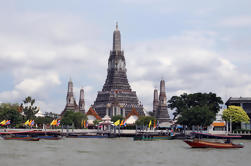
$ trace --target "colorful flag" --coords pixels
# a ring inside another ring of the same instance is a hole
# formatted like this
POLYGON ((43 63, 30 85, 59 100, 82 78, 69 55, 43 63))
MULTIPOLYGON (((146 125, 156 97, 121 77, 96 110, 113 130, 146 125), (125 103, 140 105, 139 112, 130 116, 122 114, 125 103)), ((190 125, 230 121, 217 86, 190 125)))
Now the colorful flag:
POLYGON ((88 128, 88 120, 86 120, 85 125, 86 128, 88 128))
POLYGON ((84 119, 84 128, 86 128, 86 121, 84 119))
POLYGON ((29 125, 29 120, 28 120, 23 124, 25 125, 29 125))
POLYGON ((61 120, 58 120, 56 126, 59 126, 61 122, 61 120))
POLYGON ((154 119, 154 123, 153 128, 156 128, 156 121, 154 119))
POLYGON ((151 119, 149 123, 149 128, 150 128, 152 121, 151 123, 151 119))
POLYGON ((34 120, 30 120, 29 125, 29 126, 33 126, 34 124, 34 120))
POLYGON ((124 123, 124 120, 122 120, 120 124, 121 127, 124 123))
POLYGON ((50 125, 53 126, 57 125, 57 120, 53 120, 50 125))
POLYGON ((116 126, 118 126, 120 123, 120 119, 118 120, 113 124, 116 126))
POLYGON ((3 125, 5 125, 6 121, 7 120, 3 120, 0 124, 3 125))
POLYGON ((4 124, 6 125, 10 125, 11 123, 11 121, 10 120, 6 120, 8 121, 4 124))
POLYGON ((85 127, 84 126, 84 120, 82 120, 81 123, 81 128, 85 127))
POLYGON ((126 126, 126 122, 125 120, 123 125, 126 126))

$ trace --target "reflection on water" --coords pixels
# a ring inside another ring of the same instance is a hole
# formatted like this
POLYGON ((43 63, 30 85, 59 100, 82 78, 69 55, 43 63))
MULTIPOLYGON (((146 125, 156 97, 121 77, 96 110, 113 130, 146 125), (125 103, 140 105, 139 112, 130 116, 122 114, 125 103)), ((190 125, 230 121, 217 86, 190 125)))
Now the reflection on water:
POLYGON ((183 165, 186 166, 212 166, 216 165, 227 166, 241 166, 250 165, 251 159, 250 155, 251 153, 251 141, 247 140, 235 140, 236 143, 243 142, 245 146, 243 149, 193 149, 180 140, 145 141, 135 141, 131 138, 98 139, 83 138, 64 138, 66 139, 53 141, 54 140, 41 140, 37 142, 6 140, 0 140, 0 166, 52 166, 69 166, 90 165, 94 166, 107 165, 126 166, 130 165, 149 166, 167 165, 174 166, 174 165, 179 166, 183 165))

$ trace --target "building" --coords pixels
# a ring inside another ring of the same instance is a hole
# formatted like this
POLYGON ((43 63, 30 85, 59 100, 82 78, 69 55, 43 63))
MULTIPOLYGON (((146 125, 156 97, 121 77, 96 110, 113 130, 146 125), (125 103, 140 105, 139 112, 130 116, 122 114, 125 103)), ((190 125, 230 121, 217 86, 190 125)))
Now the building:
POLYGON ((62 115, 66 112, 64 111, 69 111, 80 112, 85 113, 85 106, 84 95, 84 91, 82 88, 80 91, 79 106, 76 102, 73 92, 73 83, 71 79, 70 79, 68 83, 68 87, 66 99, 66 105, 64 109, 61 114, 62 115))
POLYGON ((91 106, 86 114, 88 120, 88 124, 90 125, 94 125, 94 121, 97 120, 101 121, 102 119, 96 112, 91 106))
POLYGON ((159 121, 160 125, 162 123, 166 123, 171 121, 168 113, 167 105, 167 101, 165 87, 165 82, 166 81, 162 80, 160 82, 160 88, 159 101, 157 97, 158 96, 158 92, 156 88, 154 91, 154 95, 153 106, 154 116, 156 117, 157 121, 159 121))
POLYGON ((107 114, 110 118, 116 115, 121 115, 125 117, 131 112, 132 108, 136 109, 140 116, 144 116, 143 105, 140 104, 135 91, 132 91, 127 78, 127 74, 126 63, 123 50, 121 50, 121 36, 120 32, 118 28, 118 24, 116 24, 116 29, 113 33, 113 48, 110 52, 110 56, 108 62, 107 77, 103 87, 102 91, 99 91, 96 99, 93 105, 93 107, 98 114, 103 118, 107 114))
MULTIPOLYGON (((227 107, 231 105, 238 106, 242 107, 249 117, 251 119, 251 97, 240 97, 238 98, 234 97, 230 97, 225 104, 227 107)), ((251 121, 250 119, 250 123, 249 124, 243 123, 241 124, 241 128, 244 129, 251 129, 251 121)))

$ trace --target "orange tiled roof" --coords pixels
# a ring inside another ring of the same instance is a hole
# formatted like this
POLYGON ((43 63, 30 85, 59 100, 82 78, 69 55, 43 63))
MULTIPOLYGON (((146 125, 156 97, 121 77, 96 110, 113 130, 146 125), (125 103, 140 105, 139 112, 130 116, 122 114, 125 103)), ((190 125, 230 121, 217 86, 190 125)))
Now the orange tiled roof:
POLYGON ((86 114, 87 115, 92 115, 98 120, 102 120, 102 119, 92 107, 91 106, 86 114))
POLYGON ((211 124, 215 127, 216 126, 225 126, 225 123, 223 122, 213 122, 213 124, 211 124))
POLYGON ((132 110, 127 116, 125 119, 127 120, 130 116, 134 115, 139 117, 139 115, 135 108, 132 108, 132 110))

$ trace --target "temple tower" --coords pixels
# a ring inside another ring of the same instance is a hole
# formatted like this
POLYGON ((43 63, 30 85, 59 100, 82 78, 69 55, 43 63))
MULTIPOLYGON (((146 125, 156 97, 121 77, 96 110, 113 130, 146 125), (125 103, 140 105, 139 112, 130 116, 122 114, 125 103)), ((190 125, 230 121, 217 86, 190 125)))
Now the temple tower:
POLYGON ((139 102, 135 91, 132 91, 127 78, 126 72, 127 72, 126 68, 126 64, 124 55, 124 51, 121 50, 121 36, 120 32, 118 28, 118 24, 116 24, 116 28, 113 34, 113 48, 110 52, 110 56, 108 60, 107 78, 103 87, 102 91, 99 91, 95 102, 94 103, 93 107, 100 116, 103 117, 107 115, 111 117, 117 115, 121 115, 126 117, 129 112, 131 112, 132 108, 135 108, 139 115, 144 115, 143 106, 139 102))
POLYGON ((160 82, 160 89, 159 100, 158 107, 156 113, 156 118, 160 123, 165 122, 169 122, 170 120, 170 118, 168 112, 167 105, 167 101, 165 87, 165 82, 166 81, 162 80, 160 82))
POLYGON ((156 116, 156 112, 158 107, 159 102, 158 97, 158 90, 156 89, 154 89, 154 93, 153 106, 153 116, 156 116))
POLYGON ((73 93, 73 83, 71 79, 70 79, 68 83, 68 87, 66 99, 66 105, 62 113, 60 114, 62 115, 64 114, 66 110, 74 111, 78 111, 78 106, 75 100, 73 93))
POLYGON ((79 105, 79 111, 83 113, 85 113, 85 105, 84 94, 84 90, 83 87, 80 91, 79 105))

